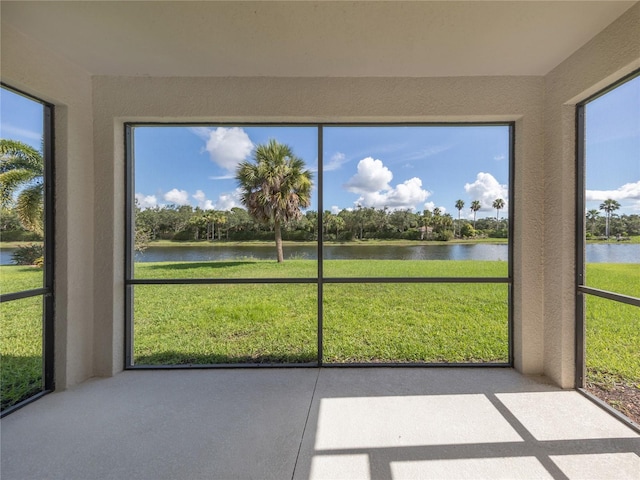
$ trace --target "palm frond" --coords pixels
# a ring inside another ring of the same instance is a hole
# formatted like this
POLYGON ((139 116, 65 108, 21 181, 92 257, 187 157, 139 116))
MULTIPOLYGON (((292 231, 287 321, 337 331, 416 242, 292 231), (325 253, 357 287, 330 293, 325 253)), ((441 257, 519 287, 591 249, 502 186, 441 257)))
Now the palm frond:
POLYGON ((28 187, 21 191, 17 198, 16 205, 16 211, 21 221, 26 229, 33 231, 42 235, 44 222, 43 216, 44 208, 43 197, 44 191, 43 184, 39 183, 28 187))
POLYGON ((12 203, 14 194, 22 186, 31 184, 35 182, 42 183, 38 181, 38 176, 34 175, 32 171, 24 169, 13 169, 0 173, 0 206, 7 207, 12 203))
POLYGON ((44 162, 42 154, 32 147, 22 142, 5 139, 0 139, 0 172, 5 172, 10 170, 21 169, 32 171, 35 176, 42 176, 44 171, 44 162))

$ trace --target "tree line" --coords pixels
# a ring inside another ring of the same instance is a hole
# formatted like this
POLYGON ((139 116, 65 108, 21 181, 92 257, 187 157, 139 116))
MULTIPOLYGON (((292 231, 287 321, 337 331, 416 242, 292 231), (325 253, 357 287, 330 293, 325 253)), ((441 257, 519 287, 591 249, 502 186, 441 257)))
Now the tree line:
MULTIPOLYGON (((448 213, 443 214, 439 208, 417 212, 409 210, 392 210, 360 206, 353 209, 344 209, 336 213, 327 210, 323 212, 321 229, 318 222, 318 211, 308 210, 299 217, 282 224, 282 238, 288 240, 317 240, 320 229, 324 239, 344 241, 359 239, 382 239, 435 240, 446 241, 458 237, 470 238, 478 236, 507 237, 508 221, 503 218, 482 218, 475 221, 454 218, 448 213)), ((235 207, 227 211, 205 210, 198 207, 172 205, 143 209, 135 205, 135 230, 146 232, 149 240, 163 239, 180 241, 197 240, 273 240, 275 226, 273 221, 258 221, 243 208, 235 207)))

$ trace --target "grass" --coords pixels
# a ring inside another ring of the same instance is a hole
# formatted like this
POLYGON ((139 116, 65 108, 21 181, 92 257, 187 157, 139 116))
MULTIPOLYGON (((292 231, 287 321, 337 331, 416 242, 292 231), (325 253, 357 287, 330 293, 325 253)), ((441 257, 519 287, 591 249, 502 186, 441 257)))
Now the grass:
MULTIPOLYGON (((315 362, 317 354, 316 322, 317 310, 317 284, 177 285, 138 285, 134 287, 135 339, 134 359, 137 364, 288 363, 315 362)), ((507 362, 507 286, 503 284, 328 284, 324 288, 324 362, 441 362, 507 362)), ((587 356, 588 380, 595 382, 623 382, 629 385, 640 385, 640 317, 638 308, 589 296, 587 307, 587 356)), ((42 383, 41 352, 41 297, 2 303, 0 330, 2 409, 40 390, 42 383)), ((290 260, 281 264, 271 261, 246 260, 230 262, 136 264, 136 278, 314 278, 317 273, 317 262, 309 260, 290 260)), ((326 261, 325 276, 496 276, 506 276, 506 262, 454 261, 326 261)), ((637 265, 589 264, 587 274, 589 285, 640 297, 640 283, 628 280, 637 278, 637 265)), ((42 271, 31 267, 1 266, 0 273, 4 292, 33 288, 41 282, 42 271)))
MULTIPOLYGON (((2 410, 27 398, 42 390, 42 297, 32 297, 1 304, 0 329, 0 394, 2 410)), ((6 281, 5 267, 2 267, 2 282, 6 281)))
MULTIPOLYGON (((586 306, 586 350, 587 382, 594 383, 606 388, 615 383, 619 383, 640 388, 640 308, 588 295, 586 306)), ((640 298, 640 269, 638 264, 588 264, 587 269, 587 285, 597 288, 640 298)))

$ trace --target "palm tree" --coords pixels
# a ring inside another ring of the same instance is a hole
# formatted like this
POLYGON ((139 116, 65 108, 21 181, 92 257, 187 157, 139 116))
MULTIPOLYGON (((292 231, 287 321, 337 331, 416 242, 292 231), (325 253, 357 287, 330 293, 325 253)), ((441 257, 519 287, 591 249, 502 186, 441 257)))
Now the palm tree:
POLYGON ((305 170, 305 164, 302 159, 295 157, 290 147, 271 139, 268 144, 258 145, 253 154, 254 163, 247 161, 240 163, 236 172, 236 178, 242 191, 241 200, 251 215, 258 221, 262 223, 273 221, 278 262, 283 262, 281 227, 283 223, 300 218, 302 214, 300 210, 310 205, 312 183, 310 170, 305 170))
POLYGON ((0 139, 0 203, 2 207, 9 207, 15 203, 15 208, 21 222, 25 228, 41 235, 43 234, 44 184, 44 162, 42 154, 27 144, 15 140, 0 139))
POLYGON ((505 204, 504 200, 500 198, 499 198, 495 200, 494 201, 492 205, 494 209, 495 208, 497 212, 496 217, 496 230, 500 229, 499 228, 499 213, 500 209, 504 208, 505 204))
POLYGON ((470 207, 473 213, 474 219, 474 223, 473 225, 475 231, 476 225, 476 213, 481 209, 481 205, 480 201, 476 200, 475 200, 471 202, 471 207, 470 207))
POLYGON ((459 213, 458 214, 458 232, 460 236, 460 219, 461 211, 464 207, 464 201, 460 199, 456 201, 455 206, 459 213))
POLYGON ((588 226, 590 223, 590 230, 592 235, 594 234, 595 226, 600 214, 599 215, 599 210, 593 209, 590 210, 586 212, 586 219, 588 226))
POLYGON ((609 237, 609 233, 610 221, 613 211, 618 210, 621 206, 619 202, 615 200, 611 199, 606 199, 599 207, 599 209, 604 211, 606 215, 606 223, 605 234, 608 239, 609 237))

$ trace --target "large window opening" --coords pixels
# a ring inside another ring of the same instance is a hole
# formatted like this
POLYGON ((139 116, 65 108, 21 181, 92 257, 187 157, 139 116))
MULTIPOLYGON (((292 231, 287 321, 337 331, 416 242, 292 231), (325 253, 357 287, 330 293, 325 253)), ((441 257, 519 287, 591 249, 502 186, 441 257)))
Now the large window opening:
POLYGON ((1 409, 3 416, 53 388, 53 218, 52 107, 46 103, 2 85, 0 92, 1 123, 0 128, 0 200, 1 204, 0 241, 0 299, 2 313, 0 317, 1 409))
POLYGON ((405 125, 179 125, 133 124, 126 126, 127 146, 127 368, 144 366, 239 365, 511 365, 512 205, 513 124, 405 125))
POLYGON ((582 216, 578 219, 577 292, 577 385, 602 400, 640 424, 640 294, 640 76, 636 73, 578 106, 578 201, 577 210, 582 216))

